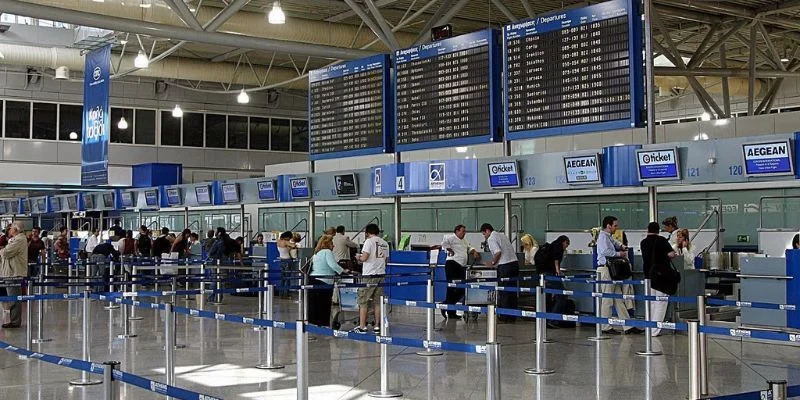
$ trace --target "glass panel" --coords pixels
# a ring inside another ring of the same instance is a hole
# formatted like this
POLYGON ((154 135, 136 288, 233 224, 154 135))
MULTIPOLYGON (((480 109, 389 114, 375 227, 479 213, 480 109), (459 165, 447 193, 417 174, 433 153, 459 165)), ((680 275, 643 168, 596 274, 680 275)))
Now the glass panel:
MULTIPOLYGON (((479 226, 484 223, 488 223, 492 225, 494 229, 499 231, 504 230, 504 211, 503 207, 491 206, 493 207, 481 207, 477 208, 477 217, 479 226)), ((452 230, 452 227, 444 227, 440 225, 439 230, 443 231, 448 230, 452 230)))
POLYGON ((156 119, 154 110, 147 110, 137 109, 135 112, 135 144, 155 145, 156 119))
POLYGON ((262 223, 260 229, 263 231, 284 231, 288 229, 286 225, 286 213, 280 212, 265 211, 262 215, 262 223))
MULTIPOLYGON (((376 223, 382 229, 387 232, 393 232, 393 228, 389 226, 391 221, 384 217, 382 210, 376 209, 370 209, 368 210, 359 210, 353 211, 353 225, 349 226, 345 225, 348 232, 359 232, 369 223, 376 223), (376 216, 378 220, 375 220, 376 216)), ((359 237, 363 239, 363 232, 359 237)))
POLYGON ((290 151, 290 120, 272 118, 271 123, 271 150, 276 151, 290 151))
POLYGON ((6 101, 6 112, 5 135, 6 138, 30 138, 30 118, 31 106, 29 102, 6 101))
POLYGON ((218 114, 206 114, 206 147, 217 148, 225 148, 226 142, 226 116, 218 114))
POLYGON ((33 108, 33 139, 56 140, 57 135, 57 131, 56 127, 57 123, 57 104, 51 103, 34 103, 33 108))
POLYGON ((174 118, 171 111, 161 111, 161 124, 160 128, 161 134, 161 145, 172 146, 180 146, 181 140, 181 118, 174 118))
POLYGON ((185 147, 203 147, 203 138, 204 116, 202 113, 184 113, 183 118, 183 141, 182 145, 185 147))
POLYGON ((295 211, 297 212, 288 212, 286 216, 286 220, 287 230, 291 229, 296 232, 307 232, 308 228, 307 217, 308 219, 308 212, 295 211))
POLYGON ((228 116, 228 128, 227 132, 228 136, 228 148, 241 149, 248 149, 248 118, 245 116, 228 116))
POLYGON ((435 210, 428 208, 401 208, 401 219, 402 225, 401 227, 403 232, 410 232, 433 231, 435 230, 435 210))
POLYGON ((133 144, 133 133, 134 129, 133 124, 133 118, 134 116, 133 109, 127 108, 111 108, 111 143, 118 143, 133 144), (121 122, 124 117, 124 124, 121 122))
POLYGON ((466 226, 468 231, 476 231, 478 227, 474 226, 476 225, 477 209, 472 207, 464 207, 462 208, 441 208, 437 210, 437 220, 438 230, 444 232, 449 232, 457 225, 461 224, 466 226))
POLYGON ((269 150, 269 119, 265 118, 251 117, 249 122, 250 130, 250 149, 259 150, 269 150))
POLYGON ((324 230, 329 227, 336 227, 342 224, 347 229, 352 229, 353 213, 352 211, 347 211, 338 210, 334 211, 325 211, 325 224, 320 228, 324 230))
POLYGON ((308 122, 303 120, 292 120, 292 144, 291 151, 296 152, 308 152, 308 122))

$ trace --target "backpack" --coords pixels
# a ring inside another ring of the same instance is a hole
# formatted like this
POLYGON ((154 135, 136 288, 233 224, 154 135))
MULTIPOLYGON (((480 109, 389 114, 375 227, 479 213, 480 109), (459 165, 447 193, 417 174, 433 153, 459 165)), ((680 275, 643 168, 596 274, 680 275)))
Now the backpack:
POLYGON ((550 243, 545 243, 539 247, 534 255, 534 264, 536 267, 538 272, 539 270, 546 269, 550 260, 550 243))
POLYGON ((230 236, 226 235, 224 238, 224 251, 226 255, 232 255, 240 252, 241 250, 239 244, 236 240, 231 238, 230 236))
POLYGON ((140 235, 137 242, 139 252, 144 256, 149 256, 152 248, 152 239, 147 235, 140 235))

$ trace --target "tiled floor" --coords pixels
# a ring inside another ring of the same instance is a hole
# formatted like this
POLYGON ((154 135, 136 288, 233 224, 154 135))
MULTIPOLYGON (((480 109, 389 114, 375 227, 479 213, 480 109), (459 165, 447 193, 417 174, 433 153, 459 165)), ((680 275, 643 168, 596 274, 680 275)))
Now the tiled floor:
MULTIPOLYGON (((549 331, 548 335, 557 342, 545 346, 548 367, 556 369, 556 374, 542 377, 527 376, 522 371, 535 363, 532 322, 519 322, 512 325, 498 325, 498 337, 502 344, 500 373, 503 399, 684 399, 688 391, 687 337, 669 335, 654 339, 655 347, 664 351, 664 356, 646 358, 634 355, 644 347, 644 336, 622 336, 598 343, 586 341, 594 332, 593 326, 549 331)), ((285 369, 268 371, 252 368, 259 362, 259 333, 243 325, 178 315, 178 341, 187 347, 175 351, 177 386, 227 399, 295 399, 294 331, 276 330, 276 360, 286 365, 285 369)), ((485 356, 450 352, 441 357, 422 357, 415 354, 418 349, 391 346, 390 388, 402 391, 406 399, 485 399, 485 356)), ((709 344, 709 382, 712 393, 725 394, 762 389, 767 379, 787 379, 791 385, 800 383, 800 348, 729 340, 711 340, 709 344)), ((309 392, 312 399, 360 399, 380 385, 379 348, 376 344, 321 337, 309 344, 309 392)), ((125 340, 116 338, 122 331, 121 310, 104 311, 100 302, 91 301, 92 361, 119 360, 123 370, 164 382, 163 315, 152 310, 136 310, 145 319, 133 322, 136 338, 125 340)), ((20 360, 13 354, 3 351, 0 355, 0 399, 101 399, 101 386, 70 387, 67 382, 79 375, 77 371, 33 360, 20 360)), ((34 350, 56 355, 79 358, 81 353, 81 302, 75 301, 46 301, 45 334, 54 341, 34 346, 34 350)), ((445 322, 437 315, 437 340, 482 344, 486 339, 485 318, 475 323, 445 322)), ((391 314, 392 336, 424 338, 424 313, 395 306, 391 314)), ((206 309, 249 316, 255 315, 256 299, 228 296, 224 305, 206 309)), ((292 301, 277 299, 276 320, 295 320, 297 306, 292 301)), ((123 384, 120 390, 123 399, 154 399, 163 397, 123 384)), ((18 345, 24 345, 25 328, 13 330, 0 330, 0 340, 18 345)))

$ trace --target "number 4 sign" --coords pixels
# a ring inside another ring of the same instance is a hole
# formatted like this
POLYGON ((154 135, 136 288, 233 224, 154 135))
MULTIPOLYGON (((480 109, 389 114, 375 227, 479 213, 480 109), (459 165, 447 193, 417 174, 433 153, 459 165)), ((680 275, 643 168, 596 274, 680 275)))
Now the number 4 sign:
POLYGON ((403 192, 405 189, 405 177, 403 176, 400 176, 396 177, 396 191, 399 192, 403 192))

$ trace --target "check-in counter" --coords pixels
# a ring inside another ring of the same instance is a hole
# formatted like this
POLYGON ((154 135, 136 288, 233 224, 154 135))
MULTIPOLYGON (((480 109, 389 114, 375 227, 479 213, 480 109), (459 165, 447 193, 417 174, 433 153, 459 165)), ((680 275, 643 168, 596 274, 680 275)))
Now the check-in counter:
MULTIPOLYGON (((739 301, 748 302, 760 302, 797 305, 800 301, 800 292, 798 294, 800 274, 800 250, 786 250, 786 258, 776 257, 767 257, 763 255, 752 255, 744 258, 740 264, 741 293, 739 301)), ((741 308, 741 323, 745 326, 764 326, 782 328, 800 329, 800 319, 795 311, 776 310, 752 308, 741 308)))

